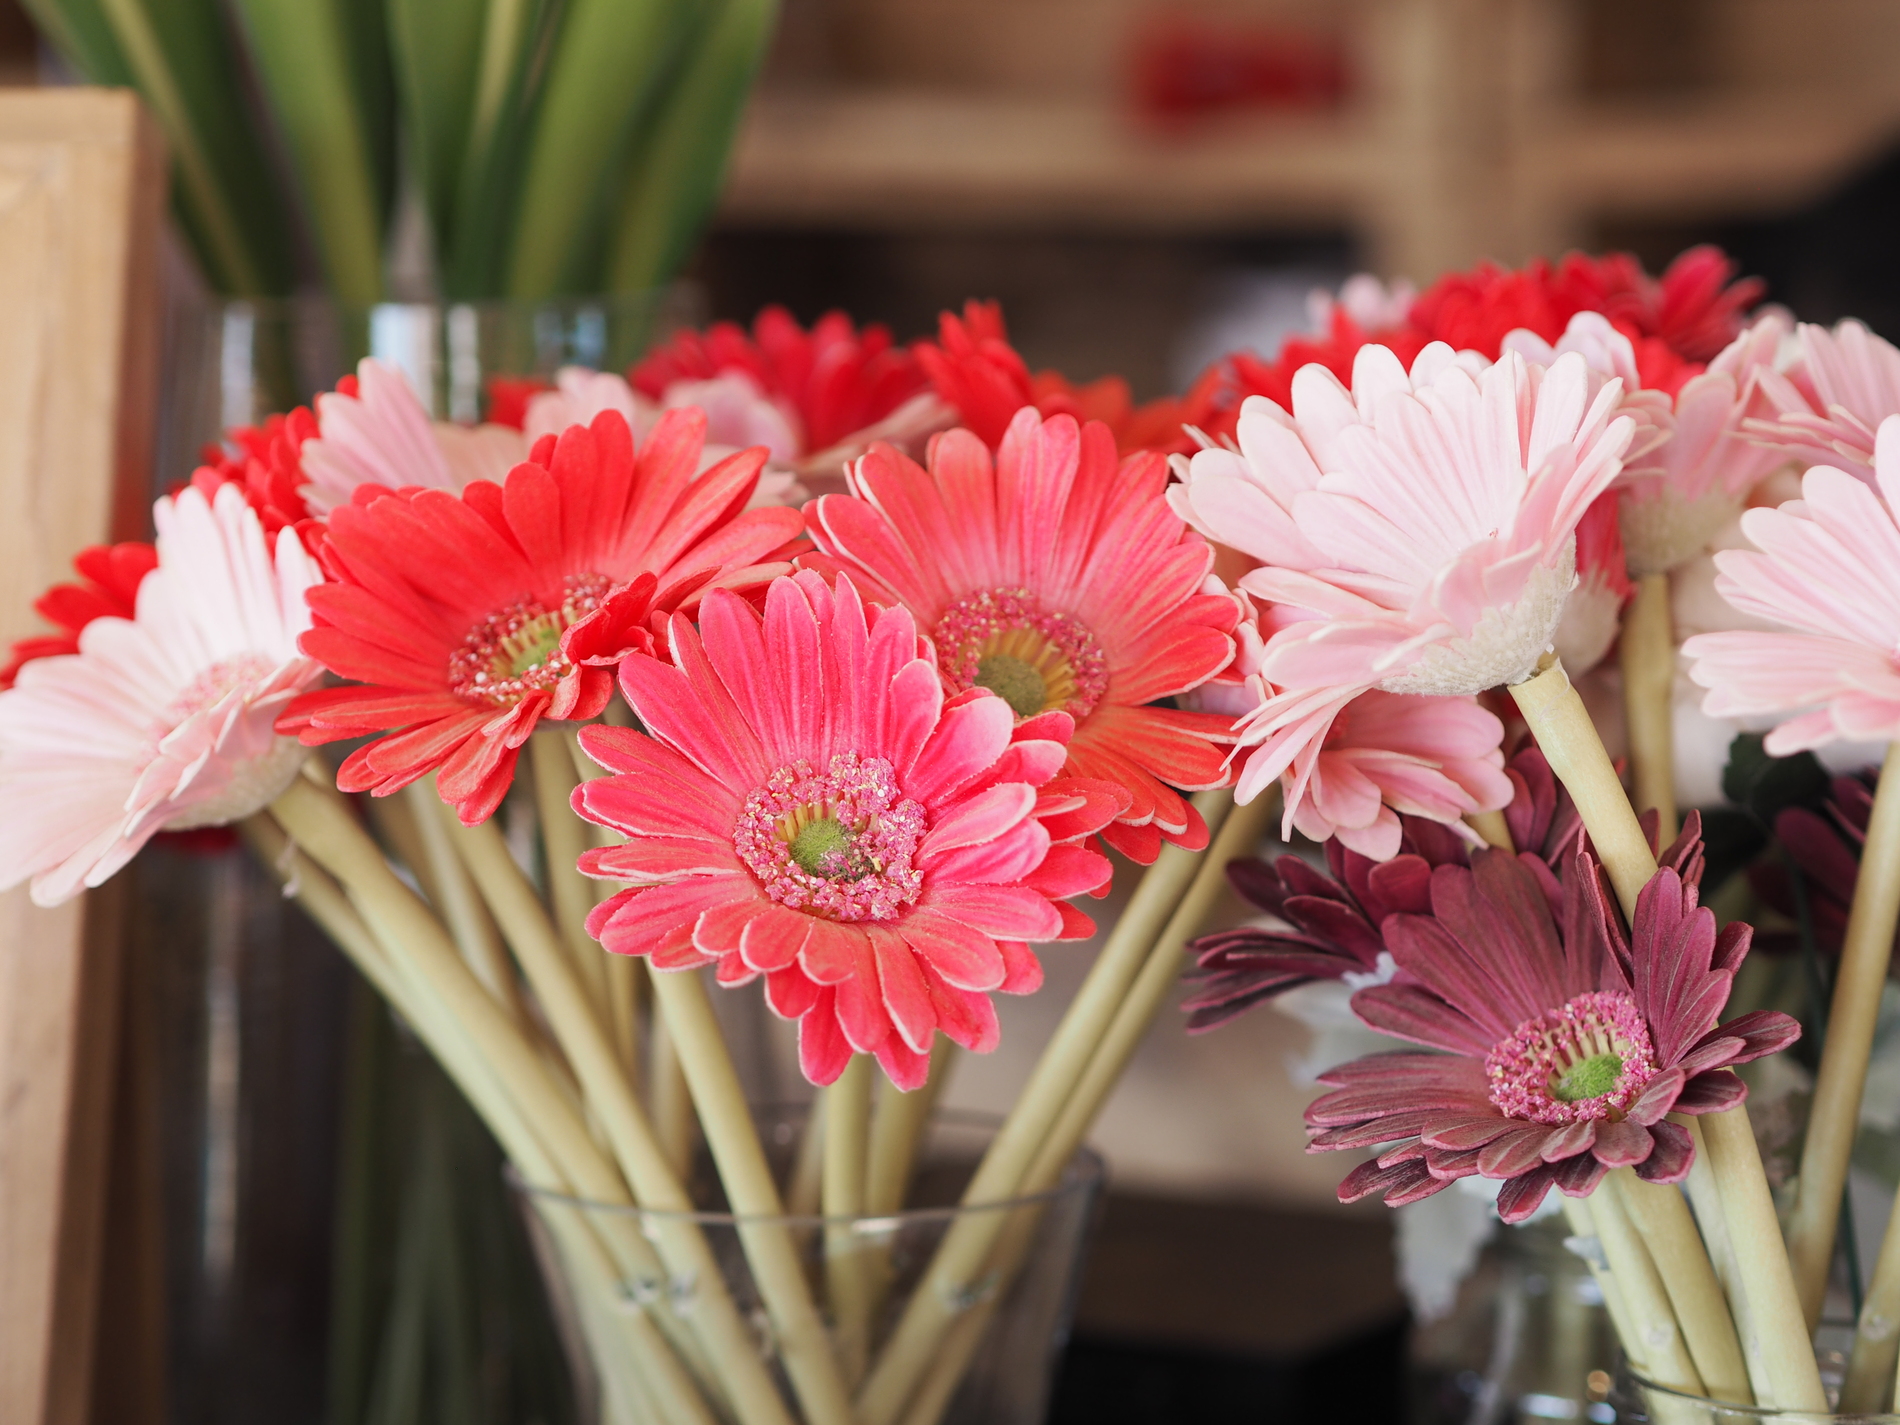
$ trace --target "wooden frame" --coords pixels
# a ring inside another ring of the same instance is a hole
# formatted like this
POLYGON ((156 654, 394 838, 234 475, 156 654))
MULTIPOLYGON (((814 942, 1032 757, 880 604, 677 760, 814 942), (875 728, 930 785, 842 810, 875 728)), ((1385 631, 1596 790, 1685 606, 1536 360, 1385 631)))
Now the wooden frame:
MULTIPOLYGON (((129 91, 65 89, 0 91, 0 340, 0 641, 38 630, 29 605, 39 591, 69 574, 71 556, 86 545, 145 534, 150 491, 158 342, 157 245, 163 210, 163 160, 155 129, 129 91)), ((32 907, 23 889, 0 897, 0 1418, 12 1425, 83 1425, 91 1411, 116 1043, 119 1037, 119 954, 113 927, 115 898, 107 888, 51 911, 32 907)))

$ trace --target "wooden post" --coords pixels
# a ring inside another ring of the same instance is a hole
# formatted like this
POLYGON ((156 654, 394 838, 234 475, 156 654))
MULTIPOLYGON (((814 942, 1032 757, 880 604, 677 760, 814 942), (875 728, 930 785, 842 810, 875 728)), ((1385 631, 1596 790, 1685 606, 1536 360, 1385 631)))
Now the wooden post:
MULTIPOLYGON (((163 214, 163 160, 155 130, 130 92, 67 89, 0 91, 0 349, 0 640, 40 631, 29 605, 41 589, 70 575, 70 558, 83 546, 145 533, 150 490, 158 325, 155 245, 163 214)), ((104 1210, 120 965, 108 890, 48 911, 32 907, 23 888, 0 897, 0 1418, 21 1425, 84 1425, 88 1415, 104 1210)))

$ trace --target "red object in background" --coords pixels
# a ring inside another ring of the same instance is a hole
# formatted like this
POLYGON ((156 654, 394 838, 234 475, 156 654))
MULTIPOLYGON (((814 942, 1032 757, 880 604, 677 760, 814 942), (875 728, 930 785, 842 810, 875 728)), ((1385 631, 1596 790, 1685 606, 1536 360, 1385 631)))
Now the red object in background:
POLYGON ((1134 109, 1145 120, 1172 127, 1198 118, 1244 109, 1322 109, 1337 106, 1346 90, 1346 72, 1342 46, 1337 36, 1319 35, 1247 21, 1167 16, 1152 19, 1137 29, 1132 51, 1131 80, 1134 109))

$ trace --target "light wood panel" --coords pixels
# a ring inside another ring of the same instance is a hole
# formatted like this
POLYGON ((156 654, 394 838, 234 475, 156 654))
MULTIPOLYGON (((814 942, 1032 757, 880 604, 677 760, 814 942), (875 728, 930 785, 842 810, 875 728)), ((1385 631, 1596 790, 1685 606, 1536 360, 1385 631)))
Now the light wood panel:
MULTIPOLYGON (((69 574, 70 557, 87 544, 144 533, 149 492, 157 338, 156 245, 162 210, 163 167, 155 132, 130 94, 101 90, 0 90, 0 509, 0 641, 37 630, 29 601, 45 586, 69 574)), ((88 1415, 117 1023, 119 959, 112 926, 117 895, 96 893, 54 910, 37 909, 20 890, 0 897, 0 1419, 11 1425, 81 1425, 88 1415)))

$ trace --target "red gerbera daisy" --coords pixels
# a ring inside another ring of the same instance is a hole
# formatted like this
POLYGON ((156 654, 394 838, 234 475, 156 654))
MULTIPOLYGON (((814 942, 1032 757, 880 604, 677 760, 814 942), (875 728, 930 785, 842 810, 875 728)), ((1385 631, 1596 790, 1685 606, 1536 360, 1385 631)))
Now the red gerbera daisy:
POLYGON ((1067 772, 1121 784, 1132 796, 1131 806, 1106 834, 1111 844, 1141 862, 1153 862, 1163 839, 1197 850, 1206 843, 1206 825, 1175 789, 1224 785, 1228 717, 1150 705, 1197 687, 1223 671, 1232 659, 1239 604, 1210 574, 1213 551, 1170 507, 1163 494, 1169 476, 1163 457, 1150 451, 1119 462, 1106 426, 1019 411, 995 455, 970 431, 950 431, 931 442, 928 471, 887 446, 875 446, 851 471, 852 494, 825 496, 806 507, 818 553, 805 561, 815 567, 847 570, 869 594, 908 608, 936 643, 945 688, 953 694, 979 685, 998 693, 1024 721, 1058 710, 1075 719, 1067 772))
POLYGON ((491 815, 509 786, 517 753, 540 718, 588 718, 598 713, 611 695, 611 667, 630 651, 648 649, 666 614, 715 584, 751 589, 782 573, 802 527, 798 513, 778 506, 741 513, 763 465, 763 451, 742 451, 696 479, 705 416, 691 409, 668 414, 636 455, 628 424, 615 412, 541 441, 501 485, 479 480, 460 491, 362 485, 352 503, 333 511, 323 557, 335 581, 310 594, 314 625, 299 645, 333 672, 363 685, 313 692, 292 706, 279 728, 313 744, 396 730, 349 755, 339 772, 340 788, 386 795, 439 768, 438 790, 470 825, 491 815))
POLYGON ((762 617, 741 598, 716 590, 703 601, 699 631, 681 616, 669 624, 670 660, 635 654, 621 666, 622 688, 648 734, 605 726, 583 729, 582 746, 615 775, 587 782, 573 796, 578 813, 629 838, 582 858, 584 872, 633 884, 596 908, 588 928, 613 953, 644 955, 663 972, 717 963, 720 983, 738 986, 763 974, 768 1004, 781 1016, 799 1020, 801 1067, 814 1084, 834 1082, 854 1051, 874 1054, 894 1083, 909 1090, 923 1083, 936 1031, 979 1053, 996 1047, 999 1031, 989 992, 1026 993, 1039 986, 1042 970, 1026 942, 1083 937, 1093 926, 1062 899, 1104 887, 1111 873, 1107 859, 1075 843, 1112 817, 1121 801, 1113 788, 1057 778, 1070 719, 1057 712, 1018 726, 1001 700, 979 690, 947 699, 909 610, 864 605, 846 576, 832 589, 814 572, 773 582, 762 617))
POLYGON ((107 616, 130 620, 135 616, 137 590, 145 577, 157 566, 156 546, 143 542, 128 542, 109 546, 89 546, 74 557, 73 566, 81 581, 52 586, 34 602, 34 611, 62 632, 20 639, 11 645, 7 664, 0 671, 0 691, 12 687, 22 666, 35 659, 78 653, 80 632, 93 620, 107 616))
POLYGON ((1292 377, 1305 365, 1320 364, 1349 386, 1354 362, 1360 348, 1375 343, 1391 348, 1408 369, 1429 340, 1424 334, 1407 327, 1392 327, 1369 332, 1356 323, 1343 304, 1335 304, 1330 310, 1328 330, 1320 334, 1295 334, 1286 339, 1275 358, 1268 360, 1248 351, 1233 352, 1212 370, 1220 375, 1222 396, 1211 418, 1196 425, 1214 439, 1237 440, 1237 422, 1241 405, 1248 396, 1263 395, 1285 409, 1292 409, 1292 377))
MULTIPOLYGON (((1578 855, 1555 904, 1538 860, 1484 849, 1466 866, 1442 865, 1430 874, 1430 914, 1398 913, 1385 918, 1381 936, 1401 978, 1357 991, 1352 1009, 1367 1026, 1438 1051, 1373 1054, 1320 1076, 1335 1089, 1306 1110, 1311 1151, 1385 1146, 1339 1186, 1342 1202, 1378 1193, 1393 1207, 1421 1199, 1471 1174, 1502 1181, 1497 1210, 1507 1223, 1527 1219, 1554 1185, 1569 1197, 1585 1196, 1611 1168, 1632 1167, 1646 1182, 1675 1183, 1686 1178, 1694 1155, 1691 1136, 1664 1115, 1707 1113, 1733 1107, 1747 1096, 1732 1067, 1784 1048, 1800 1035, 1795 1020, 1766 1010, 1716 1024, 1750 940, 1750 927, 1737 921, 1718 931, 1713 913, 1697 905, 1696 876, 1663 866, 1641 892, 1628 937, 1589 855, 1578 855)), ((1677 861, 1699 861, 1700 845, 1679 846, 1677 861)))

